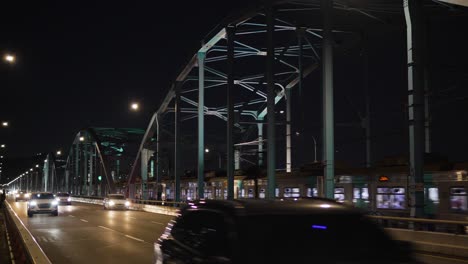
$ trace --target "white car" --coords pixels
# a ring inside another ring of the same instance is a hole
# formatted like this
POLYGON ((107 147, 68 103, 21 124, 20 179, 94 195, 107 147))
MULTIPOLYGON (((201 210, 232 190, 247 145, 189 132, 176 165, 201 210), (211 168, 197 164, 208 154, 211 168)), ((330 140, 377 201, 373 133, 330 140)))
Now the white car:
POLYGON ((121 209, 128 210, 130 206, 130 201, 126 200, 125 196, 121 194, 110 194, 104 199, 103 204, 104 210, 109 209, 121 209))
POLYGON ((34 214, 38 214, 49 213, 53 215, 53 216, 57 216, 58 214, 58 202, 55 197, 53 193, 47 192, 39 192, 35 193, 32 193, 29 200, 27 208, 27 213, 28 217, 33 217, 34 214))

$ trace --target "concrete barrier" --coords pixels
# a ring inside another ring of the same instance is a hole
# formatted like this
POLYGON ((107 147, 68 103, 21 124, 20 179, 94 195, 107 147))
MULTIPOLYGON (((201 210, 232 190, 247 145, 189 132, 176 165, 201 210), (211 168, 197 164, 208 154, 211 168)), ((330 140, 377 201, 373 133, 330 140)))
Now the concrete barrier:
POLYGON ((415 251, 439 254, 463 258, 468 258, 468 235, 462 235, 423 231, 416 231, 404 229, 390 228, 384 228, 394 239, 412 242, 415 251))
MULTIPOLYGON (((176 216, 178 215, 179 209, 175 207, 165 206, 161 206, 144 204, 132 203, 130 207, 131 210, 136 210, 149 212, 154 213, 176 216)), ((94 199, 78 197, 72 197, 72 201, 86 203, 103 205, 103 200, 99 199, 94 199)))
POLYGON ((8 202, 6 202, 7 222, 8 229, 10 234, 10 238, 12 241, 12 249, 15 260, 15 263, 21 263, 44 264, 51 264, 51 262, 46 255, 35 239, 29 231, 8 202))

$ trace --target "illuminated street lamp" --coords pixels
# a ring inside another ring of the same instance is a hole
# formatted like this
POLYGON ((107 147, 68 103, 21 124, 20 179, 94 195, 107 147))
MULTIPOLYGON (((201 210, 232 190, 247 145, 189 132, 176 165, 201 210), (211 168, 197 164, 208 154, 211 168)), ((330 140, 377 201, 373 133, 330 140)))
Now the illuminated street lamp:
POLYGON ((79 141, 84 141, 84 137, 82 136, 80 136, 79 141))
POLYGON ((207 147, 205 150, 205 153, 209 153, 210 151, 207 147))
POLYGON ((60 156, 61 155, 61 151, 59 149, 56 153, 57 156, 60 156))
POLYGON ((34 166, 37 168, 40 166, 37 164, 34 166))
POLYGON ((131 108, 133 111, 137 111, 139 108, 139 104, 137 103, 133 103, 131 104, 131 108))
POLYGON ((7 146, 5 144, 1 144, 0 146, 1 148, 5 148, 7 146))
POLYGON ((10 124, 6 121, 3 121, 2 124, 3 127, 8 127, 9 125, 10 124))
POLYGON ((4 57, 4 60, 9 63, 14 63, 16 59, 14 55, 10 54, 6 54, 4 57))

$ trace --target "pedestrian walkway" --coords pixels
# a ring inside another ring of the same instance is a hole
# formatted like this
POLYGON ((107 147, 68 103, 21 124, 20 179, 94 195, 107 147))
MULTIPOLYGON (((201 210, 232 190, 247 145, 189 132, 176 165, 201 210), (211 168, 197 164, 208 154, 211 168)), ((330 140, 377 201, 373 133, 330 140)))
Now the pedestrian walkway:
POLYGON ((0 207, 0 263, 10 264, 11 263, 9 247, 8 246, 6 231, 6 225, 5 220, 4 209, 0 207))

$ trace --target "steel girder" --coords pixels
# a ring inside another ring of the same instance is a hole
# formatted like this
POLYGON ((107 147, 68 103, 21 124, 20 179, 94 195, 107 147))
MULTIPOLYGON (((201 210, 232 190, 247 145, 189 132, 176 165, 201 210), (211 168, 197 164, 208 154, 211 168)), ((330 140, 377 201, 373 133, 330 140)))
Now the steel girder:
POLYGON ((140 141, 144 131, 139 129, 127 128, 88 128, 80 131, 76 134, 68 155, 66 165, 66 169, 63 180, 61 181, 63 189, 77 195, 100 196, 122 190, 125 182, 130 172, 130 166, 132 161, 138 150, 137 145, 140 141))

